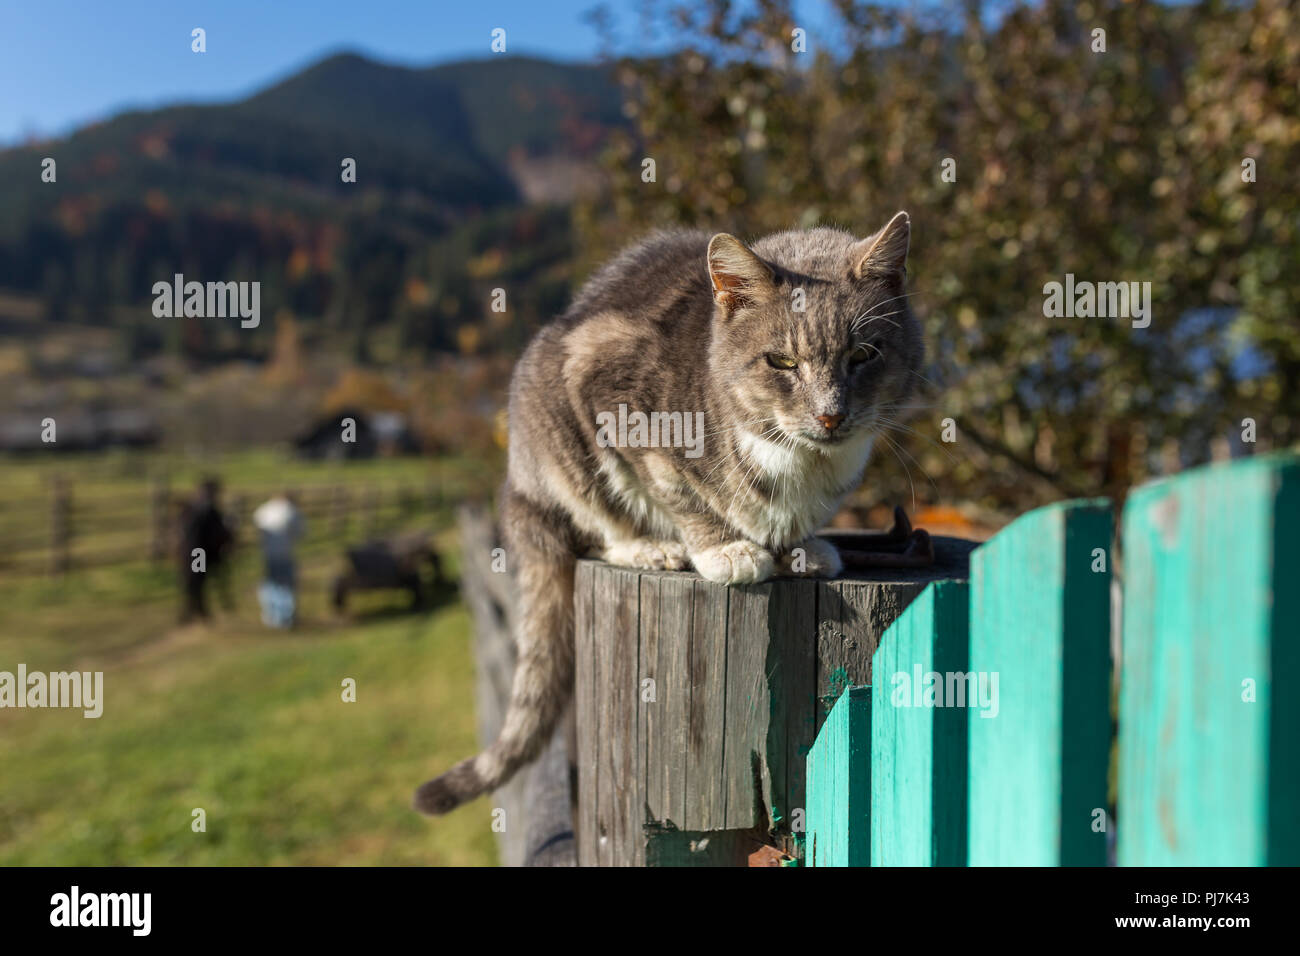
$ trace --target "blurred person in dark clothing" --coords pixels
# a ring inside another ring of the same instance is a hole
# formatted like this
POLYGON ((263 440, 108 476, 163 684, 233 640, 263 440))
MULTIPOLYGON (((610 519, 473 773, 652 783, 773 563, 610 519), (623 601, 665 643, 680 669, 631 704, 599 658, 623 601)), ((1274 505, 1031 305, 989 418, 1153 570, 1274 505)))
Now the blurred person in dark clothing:
POLYGON ((214 478, 204 479, 195 498, 184 505, 181 521, 180 567, 184 599, 180 623, 209 617, 205 591, 209 575, 217 576, 223 571, 234 541, 232 524, 220 505, 220 482, 214 478))

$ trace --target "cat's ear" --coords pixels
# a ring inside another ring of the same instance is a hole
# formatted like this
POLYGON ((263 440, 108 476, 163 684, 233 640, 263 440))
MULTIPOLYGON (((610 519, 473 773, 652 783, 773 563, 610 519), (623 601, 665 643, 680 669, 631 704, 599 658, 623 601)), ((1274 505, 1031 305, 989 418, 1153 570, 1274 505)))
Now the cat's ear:
POLYGON ((755 302, 771 292, 775 287, 773 270, 741 241, 728 234, 721 233, 713 236, 708 246, 707 259, 715 301, 729 314, 755 302))
POLYGON ((879 233, 855 243, 851 258, 851 276, 856 279, 895 277, 901 279, 905 276, 906 259, 910 241, 910 220, 907 212, 899 211, 879 233))

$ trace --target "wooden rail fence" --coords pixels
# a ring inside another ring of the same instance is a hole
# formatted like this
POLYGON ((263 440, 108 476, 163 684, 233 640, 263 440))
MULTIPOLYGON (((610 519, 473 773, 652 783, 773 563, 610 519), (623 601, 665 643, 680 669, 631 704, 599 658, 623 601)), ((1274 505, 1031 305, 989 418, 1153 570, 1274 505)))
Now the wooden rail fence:
MULTIPOLYGON (((834 581, 779 579, 758 586, 723 588, 689 573, 640 572, 580 561, 575 586, 577 661, 574 741, 558 733, 532 784, 525 777, 507 815, 523 822, 508 859, 522 863, 540 840, 559 840, 565 864, 600 865, 1085 865, 1122 864, 1275 865, 1300 863, 1300 696, 1284 693, 1280 681, 1300 670, 1300 456, 1280 455, 1200 469, 1137 489, 1127 501, 1118 541, 1108 501, 1069 501, 1027 513, 982 545, 939 538, 934 568, 851 575, 834 581), (1112 621, 1122 620, 1123 641, 1112 644, 1112 621), (576 773, 576 794, 565 786, 570 766, 576 773)), ((502 655, 510 598, 504 593, 475 617, 499 624, 494 647, 479 647, 484 739, 493 736, 511 665, 502 655)), ((466 559, 493 543, 481 535, 466 538, 466 559)))
MULTIPOLYGON (((634 571, 581 561, 575 583, 577 660, 576 705, 579 794, 578 847, 582 865, 742 865, 757 852, 763 859, 796 858, 803 824, 806 756, 829 707, 846 687, 871 681, 872 656, 886 627, 933 581, 964 577, 972 542, 936 537, 936 564, 931 568, 848 575, 833 581, 779 579, 755 586, 724 588, 687 573, 634 571)), ((832 535, 841 546, 851 547, 856 534, 832 535)))
MULTIPOLYGON (((140 561, 166 562, 176 553, 179 511, 184 495, 174 491, 164 480, 153 480, 140 495, 79 496, 75 482, 60 476, 51 482, 48 512, 5 516, 5 549, 0 555, 0 573, 29 575, 64 574, 71 570, 140 561)), ((432 480, 424 484, 322 484, 299 489, 299 504, 308 525, 309 546, 312 540, 351 536, 359 539, 386 532, 405 519, 443 508, 450 498, 441 484, 432 480)), ((224 506, 243 531, 243 540, 248 540, 252 509, 282 489, 278 486, 235 486, 229 488, 223 498, 224 506)))
POLYGON ((809 755, 805 864, 820 865, 1104 865, 1111 836, 1121 865, 1297 865, 1300 861, 1300 700, 1281 686, 1300 664, 1300 457, 1281 455, 1201 469, 1142 487, 1127 500, 1122 523, 1124 589, 1117 734, 1111 729, 1111 519, 1105 502, 1069 502, 1030 512, 972 554, 969 587, 946 582, 932 585, 887 629, 874 656, 874 684, 841 694, 809 755), (1108 755, 1118 746, 1118 799, 1108 807, 1108 755))

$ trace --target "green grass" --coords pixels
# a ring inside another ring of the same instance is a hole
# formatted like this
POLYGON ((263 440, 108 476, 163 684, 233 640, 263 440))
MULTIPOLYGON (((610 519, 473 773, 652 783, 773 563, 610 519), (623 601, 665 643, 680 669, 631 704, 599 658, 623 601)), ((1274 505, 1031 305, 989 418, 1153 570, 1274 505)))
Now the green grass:
MULTIPOLYGON (((0 577, 0 670, 103 670, 105 712, 96 720, 62 709, 0 709, 0 865, 213 864, 360 864, 485 865, 497 860, 486 797, 445 820, 427 821, 408 808, 415 785, 476 749, 470 619, 450 587, 432 611, 411 613, 403 594, 360 595, 345 618, 335 617, 327 602, 328 582, 338 564, 338 545, 314 550, 302 564, 302 626, 289 633, 266 630, 257 619, 257 558, 246 548, 231 575, 235 609, 218 608, 214 623, 180 628, 175 623, 179 599, 172 570, 142 562, 73 572, 63 580, 23 576, 0 577), (341 700, 343 679, 356 680, 356 703, 341 700), (206 811, 206 832, 191 830, 195 808, 206 811)), ((454 535, 444 530, 438 540, 454 573, 454 535)))

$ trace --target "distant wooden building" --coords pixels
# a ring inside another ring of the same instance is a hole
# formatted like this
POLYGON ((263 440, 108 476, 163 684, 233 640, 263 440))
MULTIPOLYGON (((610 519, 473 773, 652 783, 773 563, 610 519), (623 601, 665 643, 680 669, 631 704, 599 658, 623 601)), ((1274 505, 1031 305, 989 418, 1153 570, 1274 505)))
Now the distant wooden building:
POLYGON ((83 451, 110 448, 142 448, 157 445, 161 438, 161 429, 152 413, 139 409, 112 409, 93 411, 69 411, 12 413, 0 416, 0 452, 67 451, 83 451), (46 441, 44 420, 53 419, 53 441, 46 441))

